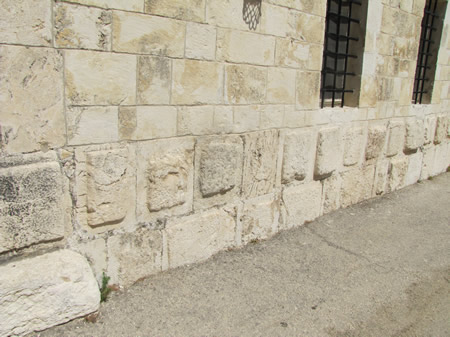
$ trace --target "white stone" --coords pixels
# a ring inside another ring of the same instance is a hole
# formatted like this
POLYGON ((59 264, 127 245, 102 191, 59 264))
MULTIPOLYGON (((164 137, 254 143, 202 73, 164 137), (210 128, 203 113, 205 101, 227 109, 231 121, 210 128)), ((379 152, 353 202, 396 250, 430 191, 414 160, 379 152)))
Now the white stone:
POLYGON ((405 138, 405 127, 403 121, 392 121, 389 123, 388 134, 388 141, 386 153, 386 156, 390 157, 402 152, 404 146, 405 138))
POLYGON ((137 93, 137 104, 149 104, 153 105, 160 104, 170 104, 171 79, 171 70, 172 64, 169 58, 154 56, 138 56, 137 93))
POLYGON ((386 125, 377 123, 375 124, 369 125, 368 132, 368 136, 366 149, 366 153, 365 155, 367 160, 371 159, 375 159, 381 156, 383 152, 385 146, 386 138, 386 125))
POLYGON ((342 173, 341 172, 342 181, 340 201, 341 201, 341 207, 347 207, 353 204, 355 204, 368 199, 372 196, 372 192, 374 181, 375 167, 372 165, 360 168, 356 167, 342 173))
POLYGON ((100 288, 102 284, 103 273, 107 274, 107 249, 105 239, 100 238, 89 241, 80 243, 70 247, 75 250, 84 256, 87 260, 93 272, 99 286, 100 288))
POLYGON ((214 106, 207 106, 189 107, 185 106, 178 109, 178 118, 177 127, 178 135, 200 135, 209 134, 213 133, 214 113, 214 106))
POLYGON ((263 103, 266 97, 267 68, 243 65, 228 65, 225 69, 225 95, 224 93, 226 103, 236 104, 240 104, 263 103))
POLYGON ((274 68, 268 68, 267 87, 266 103, 283 104, 295 104, 296 84, 296 71, 292 69, 274 68))
POLYGON ((340 208, 340 196, 342 181, 341 175, 333 175, 323 180, 322 179, 323 187, 323 198, 321 214, 326 214, 332 211, 336 210, 340 208))
POLYGON ((320 130, 318 138, 316 157, 314 174, 316 178, 321 179, 326 177, 332 174, 339 166, 342 162, 342 157, 341 140, 340 131, 338 127, 333 127, 320 130))
POLYGON ((446 171, 448 167, 448 161, 447 144, 440 144, 435 147, 435 153, 433 167, 432 174, 433 176, 437 175, 446 171))
POLYGON ((424 143, 425 145, 429 144, 434 141, 435 136, 436 132, 436 126, 437 120, 435 116, 426 116, 424 122, 425 138, 424 143))
POLYGON ((204 25, 195 23, 188 23, 186 29, 186 47, 185 54, 186 58, 190 58, 204 60, 214 60, 216 51, 216 29, 208 25, 204 25))
POLYGON ((266 34, 279 36, 284 37, 286 36, 288 29, 288 23, 289 9, 285 7, 277 6, 272 5, 262 1, 261 31, 262 33, 266 34))
POLYGON ((283 127, 284 121, 285 105, 267 105, 265 106, 261 106, 260 117, 260 129, 266 129, 279 128, 283 127))
POLYGON ((283 132, 284 139, 283 152, 282 177, 282 183, 288 183, 297 180, 301 181, 307 177, 311 177, 313 168, 314 158, 315 141, 313 133, 311 130, 306 130, 301 129, 297 130, 291 130, 283 132))
POLYGON ((139 140, 159 138, 174 137, 177 133, 177 111, 176 107, 168 106, 138 106, 136 109, 136 128, 133 139, 139 140))
POLYGON ((424 124, 422 120, 416 119, 409 119, 406 123, 406 132, 405 151, 414 151, 418 148, 424 144, 424 124))
POLYGON ((364 149, 365 140, 366 136, 364 128, 360 127, 353 127, 346 132, 344 136, 344 160, 343 162, 345 166, 351 166, 356 164, 360 162, 362 157, 362 153, 364 149))
POLYGON ((389 177, 388 184, 388 191, 391 192, 399 189, 404 187, 405 177, 407 172, 408 166, 408 159, 405 155, 401 157, 396 157, 391 160, 389 177))
POLYGON ((237 133, 241 133, 245 132, 258 130, 260 125, 260 106, 254 105, 246 105, 244 106, 237 106, 233 107, 233 131, 237 133))
POLYGON ((429 177, 433 175, 433 171, 435 152, 435 146, 424 147, 423 152, 422 166, 420 180, 425 180, 429 178, 429 177))
POLYGON ((422 166, 423 154, 422 152, 418 151, 417 152, 408 156, 408 166, 404 182, 405 186, 411 185, 415 183, 420 179, 422 166))
POLYGON ((376 163, 375 171, 375 175, 373 191, 373 196, 379 195, 383 195, 387 190, 388 175, 389 173, 390 162, 388 159, 384 159, 379 161, 376 163))
POLYGON ((441 143, 446 139, 448 126, 448 117, 446 116, 438 116, 437 120, 436 131, 434 139, 434 143, 436 144, 440 144, 441 143))

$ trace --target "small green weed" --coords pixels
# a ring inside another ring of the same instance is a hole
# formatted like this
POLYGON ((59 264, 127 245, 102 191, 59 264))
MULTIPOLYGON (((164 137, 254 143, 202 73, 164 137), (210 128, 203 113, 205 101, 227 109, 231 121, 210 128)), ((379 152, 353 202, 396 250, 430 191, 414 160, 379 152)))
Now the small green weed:
POLYGON ((112 289, 108 286, 108 285, 110 278, 104 273, 103 272, 102 280, 102 284, 100 289, 101 301, 101 302, 105 302, 106 301, 108 296, 112 289))

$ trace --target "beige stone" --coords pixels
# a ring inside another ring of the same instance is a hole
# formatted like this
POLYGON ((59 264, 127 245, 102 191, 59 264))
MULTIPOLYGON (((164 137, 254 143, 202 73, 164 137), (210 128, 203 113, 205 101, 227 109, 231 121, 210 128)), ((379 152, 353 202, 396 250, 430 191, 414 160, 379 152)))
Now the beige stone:
POLYGON ((98 283, 99 287, 102 285, 103 273, 107 274, 107 249, 105 239, 99 238, 84 242, 80 243, 74 246, 70 247, 75 250, 86 258, 98 283))
POLYGON ((434 146, 430 146, 423 149, 423 153, 422 166, 421 171, 420 180, 425 180, 429 178, 429 177, 433 175, 433 169, 435 152, 435 148, 434 146))
POLYGON ((341 207, 347 207, 351 205, 355 204, 368 199, 372 196, 372 191, 374 183, 375 167, 372 165, 368 166, 362 167, 356 167, 342 173, 341 174, 342 180, 341 193, 340 197, 341 207))
POLYGON ((184 57, 185 26, 184 22, 172 19, 135 13, 123 12, 116 11, 113 15, 113 43, 112 50, 120 52, 125 52, 141 54, 149 54, 174 57, 184 57))
POLYGON ((405 186, 411 185, 415 183, 420 179, 422 166, 423 154, 422 152, 418 151, 417 152, 408 156, 408 166, 405 178, 405 186))
POLYGON ((128 140, 135 139, 135 133, 137 125, 136 107, 119 107, 118 124, 119 122, 119 136, 120 140, 128 140))
POLYGON ((436 131, 434 138, 434 143, 437 144, 444 142, 447 136, 448 122, 448 117, 446 116, 438 116, 437 118, 436 131))
POLYGON ((190 58, 204 60, 214 60, 216 51, 216 37, 217 33, 216 28, 212 27, 208 25, 199 24, 189 22, 191 23, 187 23, 186 32, 186 47, 185 54, 186 58, 190 58))
POLYGON ((178 135, 200 135, 209 134, 213 133, 214 113, 214 106, 206 106, 190 107, 186 106, 178 108, 178 125, 177 129, 178 131, 178 135))
POLYGON ((276 44, 276 52, 275 59, 277 65, 282 66, 297 68, 305 70, 313 70, 317 71, 321 70, 323 47, 319 45, 302 42, 287 38, 288 39, 277 39, 276 44))
POLYGON ((299 111, 295 109, 295 105, 291 108, 286 108, 285 110, 283 127, 303 127, 310 124, 306 122, 306 111, 299 111))
POLYGON ((223 67, 221 64, 203 61, 189 60, 173 60, 172 104, 218 104, 222 102, 223 96, 223 67))
POLYGON ((112 236, 108 238, 108 274, 111 278, 110 282, 113 284, 128 286, 141 279, 161 271, 162 269, 162 232, 143 227, 131 233, 120 234, 112 236))
POLYGON ((174 268, 183 265, 203 261, 219 251, 231 247, 235 245, 235 219, 228 212, 218 209, 211 209, 211 210, 178 219, 173 218, 168 220, 165 231, 167 238, 168 255, 169 267, 174 268))
POLYGON ((267 73, 266 68, 260 67, 241 65, 228 65, 225 69, 225 102, 233 104, 242 104, 263 103, 266 96, 266 87, 267 73))
POLYGON ((2 141, 0 147, 7 152, 29 152, 47 148, 56 148, 65 144, 65 123, 63 109, 63 96, 62 57, 60 52, 51 49, 37 48, 29 48, 14 46, 0 46, 0 108, 2 141))
POLYGON ((316 109, 319 107, 320 87, 320 72, 306 72, 300 71, 297 73, 296 88, 296 107, 299 109, 316 109))
POLYGON ((145 12, 154 15, 170 17, 182 20, 191 21, 203 21, 205 14, 205 4, 206 0, 173 0, 169 1, 161 0, 145 0, 145 12))
POLYGON ((403 121, 390 121, 388 129, 388 141, 387 145, 386 156, 390 157, 402 152, 404 146, 405 138, 405 127, 403 121))
POLYGON ((386 133, 387 133, 385 124, 376 123, 376 124, 369 125, 368 132, 368 136, 365 156, 367 160, 379 158, 383 153, 385 147, 386 139, 386 133))
POLYGON ((214 116, 213 123, 214 131, 219 134, 231 133, 233 129, 233 122, 234 114, 232 106, 214 106, 214 116))
POLYGON ((176 107, 168 106, 138 106, 136 109, 136 128, 133 139, 139 140, 170 137, 176 136, 177 130, 177 111, 176 107))
POLYGON ((449 157, 447 147, 447 145, 443 143, 436 146, 435 147, 435 153, 433 165, 432 174, 433 176, 437 175, 446 171, 449 165, 449 157))
POLYGON ((102 50, 106 51, 111 50, 111 32, 112 14, 108 11, 95 8, 74 5, 63 3, 56 3, 54 9, 54 18, 55 46, 61 48, 70 48, 89 49, 102 50))
POLYGON ((105 8, 119 9, 123 10, 132 11, 142 12, 144 9, 144 4, 142 0, 60 0, 65 1, 87 5, 105 8))
POLYGON ((170 104, 171 76, 171 60, 165 57, 139 56, 138 58, 137 71, 137 104, 149 104, 153 105, 158 104, 170 104))
POLYGON ((406 123, 406 134, 405 147, 405 151, 414 151, 420 147, 424 144, 424 125, 423 120, 417 119, 409 119, 406 123))
POLYGON ((289 9, 285 7, 275 6, 265 2, 262 3, 261 28, 261 32, 265 34, 278 36, 285 37, 287 33, 288 29, 288 25, 289 9))
POLYGON ((404 187, 405 177, 407 172, 408 166, 408 159, 405 155, 401 157, 396 157, 392 159, 389 170, 388 187, 389 192, 397 190, 404 187))
POLYGON ((389 173, 390 161, 387 159, 381 159, 383 160, 379 160, 376 164, 375 171, 375 176, 373 190, 373 195, 381 195, 385 193, 387 189, 388 173, 389 173))
POLYGON ((318 16, 296 11, 289 11, 288 25, 289 24, 288 36, 300 41, 319 44, 323 44, 324 37, 325 23, 325 18, 318 16))
POLYGON ((340 194, 342 182, 342 179, 340 175, 333 175, 323 180, 322 179, 323 189, 323 195, 322 200, 323 198, 321 214, 326 214, 332 211, 336 210, 340 208, 340 194))
POLYGON ((284 123, 284 119, 285 107, 284 105, 267 105, 261 106, 260 117, 260 129, 264 129, 279 128, 283 127, 284 123))
POLYGON ((434 139, 436 132, 436 128, 437 118, 433 115, 425 117, 424 122, 424 143, 425 145, 429 144, 434 141, 434 139))
POLYGON ((330 175, 341 165, 342 161, 342 154, 341 141, 340 130, 336 127, 328 128, 322 129, 319 133, 317 145, 317 149, 315 163, 314 176, 318 179, 322 179, 330 175))
POLYGON ((51 16, 52 10, 52 2, 39 0, 2 0, 1 4, 0 19, 0 43, 6 43, 41 46, 51 46, 52 40, 52 20, 51 16))
POLYGON ((100 299, 99 289, 97 283, 87 262, 80 254, 67 250, 60 250, 54 252, 13 262, 0 266, 0 297, 2 301, 0 308, 0 335, 5 336, 19 336, 48 328, 91 313, 98 310, 100 299))
POLYGON ((279 139, 277 130, 268 130, 244 135, 244 157, 243 180, 243 198, 250 198, 270 193, 273 189, 275 185, 279 139))
POLYGON ((120 105, 135 104, 136 92, 136 56, 121 54, 113 54, 100 52, 71 50, 65 51, 65 91, 67 103, 71 105, 120 105))
POLYGON ((274 68, 268 68, 267 89, 267 103, 284 104, 295 104, 295 97, 296 75, 296 71, 292 69, 274 68))
POLYGON ((233 132, 239 133, 258 130, 260 125, 260 106, 254 105, 249 105, 251 106, 245 105, 247 106, 235 106, 233 109, 234 118, 233 116, 233 132))
MULTIPOLYGON (((206 3, 206 19, 208 24, 215 26, 235 29, 239 30, 248 31, 249 29, 248 25, 245 22, 242 17, 243 9, 243 0, 208 0, 206 3)), ((260 31, 260 25, 256 26, 256 31, 260 31)))
POLYGON ((303 180, 307 177, 311 177, 313 168, 314 158, 315 140, 313 132, 309 130, 298 129, 300 130, 291 130, 283 132, 284 143, 283 148, 282 179, 282 183, 289 183, 295 180, 303 180))
POLYGON ((326 0, 304 0, 300 1, 296 0, 269 0, 268 2, 273 4, 290 8, 295 9, 300 11, 317 15, 321 16, 325 16, 326 12, 326 0))
POLYGON ((352 127, 345 133, 344 138, 344 160, 343 162, 345 166, 351 166, 356 164, 360 162, 362 158, 362 153, 363 153, 366 136, 365 129, 362 127, 352 127))

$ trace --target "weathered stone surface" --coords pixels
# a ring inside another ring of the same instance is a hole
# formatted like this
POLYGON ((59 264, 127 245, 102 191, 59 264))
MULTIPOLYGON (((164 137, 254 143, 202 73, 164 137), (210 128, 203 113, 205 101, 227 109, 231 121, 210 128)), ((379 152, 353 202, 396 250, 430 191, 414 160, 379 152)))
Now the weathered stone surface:
POLYGON ((332 211, 336 210, 340 208, 340 194, 342 182, 342 179, 340 175, 333 175, 323 180, 322 179, 323 187, 323 196, 322 209, 321 214, 326 214, 332 211))
POLYGON ((231 106, 215 106, 214 109, 214 115, 213 124, 215 132, 219 134, 230 133, 233 129, 233 122, 234 116, 233 107, 231 106))
POLYGON ((239 133, 258 130, 260 125, 260 105, 245 105, 243 106, 237 106, 233 107, 234 116, 233 117, 233 131, 239 133))
POLYGON ((1 4, 0 19, 0 43, 6 43, 41 46, 50 46, 52 41, 52 28, 51 9, 52 3, 48 1, 34 0, 2 0, 1 4))
POLYGON ((45 156, 35 155, 28 155, 13 157, 5 157, 0 160, 0 253, 33 245, 43 242, 63 239, 65 232, 65 223, 68 219, 65 210, 68 194, 65 194, 64 182, 60 167, 56 160, 56 155, 51 154, 45 156))
POLYGON ((376 163, 375 171, 375 175, 373 191, 373 195, 381 195, 385 193, 387 189, 387 181, 389 172, 390 162, 388 159, 384 159, 379 161, 376 163))
POLYGON ((66 85, 65 92, 68 104, 73 105, 106 105, 135 104, 136 90, 136 56, 131 55, 106 53, 89 51, 67 50, 65 53, 65 79, 66 85))
MULTIPOLYGON (((208 0, 206 3, 206 16, 207 23, 214 26, 223 27, 246 31, 250 28, 248 26, 242 18, 243 4, 242 0, 208 0)), ((256 31, 260 31, 260 25, 257 26, 256 31)))
POLYGON ((217 36, 217 52, 216 56, 218 60, 240 63, 246 63, 260 65, 274 65, 275 38, 271 36, 260 35, 258 34, 233 30, 223 30, 219 29, 217 36))
POLYGON ((203 61, 189 60, 173 60, 173 77, 172 100, 172 104, 200 104, 204 103, 217 104, 222 102, 223 97, 223 67, 221 64, 203 61))
POLYGON ((278 132, 274 130, 266 131, 248 134, 244 135, 244 157, 243 180, 243 194, 244 198, 250 198, 270 193, 274 187, 275 183, 278 151, 278 132))
POLYGON ((267 91, 267 103, 284 104, 295 104, 295 96, 296 92, 295 88, 296 82, 296 71, 292 69, 274 68, 268 68, 267 91))
POLYGON ((136 109, 136 128, 133 139, 141 140, 176 136, 177 130, 177 111, 176 107, 168 106, 138 106, 136 109))
POLYGON ((107 249, 105 239, 100 238, 89 241, 79 243, 70 247, 75 250, 86 258, 98 283, 100 288, 102 284, 103 273, 108 274, 107 267, 107 249))
POLYGON ((162 232, 143 227, 131 233, 115 235, 108 239, 108 274, 111 278, 111 283, 125 286, 129 286, 138 280, 161 271, 162 267, 162 232))
POLYGON ((214 113, 214 106, 201 106, 191 107, 185 106, 178 108, 178 114, 177 131, 178 135, 200 135, 209 134, 213 133, 214 113))
POLYGON ((365 156, 367 160, 374 159, 380 157, 383 153, 385 145, 386 139, 386 125, 382 124, 372 124, 374 125, 369 125, 367 143, 365 156))
POLYGON ((324 37, 323 33, 325 29, 325 18, 314 15, 307 14, 303 12, 294 11, 290 11, 288 21, 289 27, 288 36, 301 41, 320 44, 323 44, 324 37))
POLYGON ((65 142, 65 124, 63 110, 63 96, 62 57, 60 52, 51 49, 37 48, 28 48, 16 46, 0 46, 0 107, 2 143, 0 147, 9 152, 29 152, 38 150, 42 147, 48 147, 52 148, 62 146, 65 142))
POLYGON ((227 202, 240 195, 241 189, 243 158, 243 144, 242 139, 238 136, 228 136, 224 137, 211 137, 198 139, 195 150, 195 165, 197 172, 195 175, 195 185, 194 204, 195 208, 203 208, 227 202))
POLYGON ((287 38, 289 39, 277 39, 276 44, 276 52, 275 59, 277 65, 309 70, 313 70, 317 71, 321 70, 321 67, 323 47, 320 45, 306 43, 294 40, 287 38))
POLYGON ((240 104, 263 103, 266 96, 266 90, 267 72, 266 68, 260 67, 241 65, 230 65, 226 67, 225 74, 225 103, 240 104))
POLYGON ((194 142, 192 138, 184 138, 180 139, 160 140, 140 143, 137 147, 137 158, 139 158, 137 170, 137 213, 139 221, 147 221, 159 216, 185 214, 192 211, 194 168, 193 170, 194 142))
POLYGON ((269 0, 269 2, 276 5, 283 6, 298 10, 304 12, 313 14, 321 16, 325 16, 326 2, 325 0, 304 0, 300 1, 296 0, 269 0))
POLYGON ((431 147, 426 147, 423 149, 423 153, 422 166, 420 180, 425 180, 429 178, 429 177, 433 175, 433 170, 435 151, 435 147, 433 146, 429 146, 431 147))
POLYGON ((111 12, 95 8, 81 6, 77 6, 63 3, 55 3, 54 16, 55 43, 56 47, 66 48, 94 49, 107 51, 111 49, 111 29, 112 17, 111 12))
POLYGON ((242 244, 246 244, 254 240, 266 239, 276 233, 278 229, 278 224, 280 213, 280 204, 278 199, 271 194, 268 195, 249 200, 245 202, 241 214, 240 212, 239 220, 241 224, 242 232, 241 234, 242 244))
POLYGON ((69 2, 82 4, 105 8, 121 9, 123 10, 143 12, 144 8, 144 4, 142 0, 61 0, 64 1, 69 1, 69 2))
POLYGON ((282 199, 284 204, 282 209, 283 215, 283 228, 291 228, 296 226, 300 226, 306 222, 312 221, 320 215, 322 195, 322 185, 319 181, 315 181, 301 185, 293 185, 283 188, 283 195, 282 199))
POLYGON ((297 73, 296 86, 296 105, 297 109, 314 109, 319 107, 320 85, 320 72, 308 72, 300 71, 297 73))
POLYGON ((423 120, 415 119, 409 119, 406 123, 406 132, 405 151, 414 151, 418 148, 424 144, 424 125, 423 120))
POLYGON ((404 146, 405 138, 405 127, 403 121, 390 121, 388 129, 388 140, 386 152, 386 156, 391 157, 396 155, 402 152, 404 146))
POLYGON ((119 114, 118 118, 119 122, 119 136, 120 140, 129 140, 135 138, 135 133, 137 125, 136 107, 119 107, 119 114))
POLYGON ((432 174, 433 176, 437 175, 446 171, 449 165, 448 163, 449 161, 449 156, 447 150, 448 145, 443 143, 436 146, 435 147, 435 153, 433 167, 432 174))
POLYGON ((19 261, 9 263, 0 267, 0 297, 2 301, 0 308, 0 335, 4 336, 15 335, 21 335, 45 329, 91 313, 98 309, 100 300, 99 288, 88 264, 82 256, 69 250, 62 250, 19 261))
POLYGON ((343 162, 345 166, 351 166, 356 164, 360 162, 362 158, 362 154, 364 149, 365 138, 366 136, 364 127, 355 127, 348 129, 344 136, 344 160, 343 162))
POLYGON ((420 179, 422 166, 423 154, 422 152, 418 151, 417 152, 408 156, 408 166, 404 182, 405 186, 411 185, 415 183, 420 179))
POLYGON ((295 180, 303 180, 308 176, 312 176, 312 174, 314 159, 315 140, 312 131, 299 129, 301 130, 293 130, 285 131, 283 135, 284 137, 282 172, 282 183, 289 183, 295 180))
POLYGON ((391 160, 389 171, 388 187, 388 191, 392 192, 401 188, 404 187, 404 182, 408 167, 408 158, 405 156, 403 156, 398 158, 396 157, 391 160))
POLYGON ((112 48, 114 51, 135 53, 140 54, 151 54, 163 56, 178 57, 184 57, 185 23, 177 20, 166 18, 135 13, 121 12, 114 12, 113 17, 113 44, 112 48))
POLYGON ((183 265, 203 261, 219 251, 235 245, 235 221, 234 216, 223 210, 217 209, 211 209, 211 210, 178 219, 173 219, 168 220, 165 231, 167 238, 169 266, 172 268, 183 265))
POLYGON ((165 16, 188 21, 203 21, 205 14, 205 0, 173 0, 169 1, 161 0, 145 0, 145 12, 154 15, 165 16))
POLYGON ((138 75, 137 92, 137 104, 170 104, 171 76, 171 60, 165 57, 139 56, 138 59, 138 70, 137 77, 138 75))
POLYGON ((425 133, 424 144, 429 144, 434 141, 435 136, 436 132, 437 118, 434 116, 427 116, 424 121, 424 131, 425 133))
POLYGON ((322 179, 330 175, 338 168, 342 161, 341 137, 339 128, 335 127, 323 129, 319 132, 318 139, 316 157, 314 175, 317 179, 322 179))
POLYGON ((262 14, 260 20, 260 28, 262 33, 270 35, 274 35, 278 36, 285 37, 288 30, 288 23, 289 9, 285 7, 275 6, 265 2, 262 2, 262 14))
POLYGON ((340 201, 341 201, 341 207, 347 207, 353 204, 355 204, 368 199, 372 196, 372 191, 374 182, 375 166, 371 165, 362 168, 356 167, 350 170, 341 173, 342 181, 340 201))
POLYGON ((260 117, 260 129, 264 129, 279 128, 283 127, 285 109, 285 105, 267 105, 265 106, 261 106, 260 117))
POLYGON ((445 140, 447 136, 448 120, 447 116, 438 116, 437 119, 436 131, 434 139, 434 143, 436 144, 440 144, 441 143, 445 140))
POLYGON ((206 25, 199 24, 193 23, 188 23, 186 29, 186 47, 185 54, 186 58, 190 58, 204 60, 214 60, 216 51, 216 34, 217 36, 216 28, 206 25))

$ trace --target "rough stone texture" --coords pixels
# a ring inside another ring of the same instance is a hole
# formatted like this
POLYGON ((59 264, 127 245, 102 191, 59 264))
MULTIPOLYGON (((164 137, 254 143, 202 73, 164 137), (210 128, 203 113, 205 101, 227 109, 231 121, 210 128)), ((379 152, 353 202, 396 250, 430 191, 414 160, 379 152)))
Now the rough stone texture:
POLYGON ((2 301, 0 308, 0 336, 21 335, 45 329, 91 313, 98 309, 100 300, 99 288, 88 264, 82 256, 69 250, 58 251, 20 261, 13 261, 5 265, 0 266, 0 297, 2 301))
POLYGON ((93 8, 78 6, 62 3, 56 3, 54 9, 54 14, 55 46, 61 48, 69 48, 92 49, 107 51, 111 49, 111 30, 112 16, 109 11, 93 8))
POLYGON ((303 180, 308 176, 312 176, 314 157, 315 140, 312 131, 308 130, 292 130, 283 132, 284 140, 283 152, 282 171, 282 183, 289 183, 295 180, 303 180))
POLYGON ((368 199, 372 196, 372 192, 374 181, 375 167, 372 165, 361 168, 357 167, 347 171, 341 173, 342 181, 340 201, 341 201, 341 207, 347 207, 351 205, 355 204, 368 199))
POLYGON ((111 278, 111 283, 128 286, 141 279, 155 273, 161 271, 162 265, 162 233, 156 230, 152 230, 144 227, 130 233, 115 235, 108 239, 108 274, 111 278))
POLYGON ((225 99, 226 103, 236 104, 240 104, 263 103, 266 96, 266 89, 267 73, 266 68, 242 65, 230 65, 226 67, 225 74, 225 99))
POLYGON ((9 152, 29 152, 48 147, 52 148, 62 146, 65 141, 65 124, 63 110, 63 96, 62 57, 59 51, 43 48, 28 48, 16 46, 0 46, 0 114, 1 118, 0 125, 2 137, 0 148, 9 152))
POLYGON ((204 208, 227 202, 235 198, 240 196, 242 178, 243 156, 243 144, 242 139, 238 136, 227 136, 223 137, 211 137, 198 139, 195 149, 195 165, 196 169, 195 180, 194 203, 194 208, 204 208))
POLYGON ((127 52, 141 54, 151 54, 163 56, 178 57, 184 57, 185 23, 180 21, 161 17, 134 13, 120 12, 114 12, 113 17, 113 43, 112 50, 120 52, 127 52))
POLYGON ((52 41, 52 31, 51 8, 52 4, 50 1, 34 0, 2 0, 0 14, 0 43, 6 43, 41 46, 50 46, 52 41))
POLYGON ((283 127, 284 118, 285 112, 285 107, 282 105, 271 105, 269 106, 262 106, 260 113, 260 129, 264 129, 279 128, 283 127))
POLYGON ((282 207, 283 216, 282 227, 286 229, 296 226, 300 226, 306 222, 312 221, 320 215, 322 196, 322 184, 318 181, 314 181, 309 183, 301 185, 294 185, 284 188, 282 193, 283 209, 282 207))
POLYGON ((177 111, 176 107, 168 106, 138 106, 136 109, 136 128, 134 134, 133 139, 139 140, 159 138, 176 136, 177 132, 177 111))
POLYGON ((244 106, 237 106, 233 107, 233 131, 237 133, 241 133, 250 131, 254 131, 259 129, 260 121, 260 105, 246 105, 244 106))
POLYGON ((433 174, 433 170, 435 151, 435 147, 433 146, 429 146, 431 147, 426 147, 423 149, 423 153, 422 166, 420 180, 425 180, 429 178, 433 174))
POLYGON ((288 29, 288 21, 289 9, 284 7, 272 5, 262 1, 262 14, 260 20, 260 28, 262 33, 270 35, 274 35, 278 36, 285 37, 288 29))
POLYGON ((323 185, 323 198, 321 214, 325 214, 338 209, 341 207, 340 202, 340 196, 342 181, 341 175, 333 175, 327 178, 322 181, 323 185))
POLYGON ((283 104, 295 104, 295 98, 296 72, 295 70, 278 68, 268 68, 267 89, 267 97, 266 99, 268 103, 283 104))
POLYGON ((448 153, 447 144, 440 144, 435 147, 435 153, 433 166, 432 175, 434 176, 446 171, 449 165, 449 157, 448 153))
POLYGON ((223 67, 221 64, 203 61, 189 60, 173 60, 173 67, 172 104, 195 104, 210 103, 212 104, 221 103, 223 98, 223 67))
POLYGON ((69 220, 65 210, 67 203, 67 192, 59 164, 57 163, 55 153, 44 156, 36 155, 28 155, 12 157, 5 157, 0 160, 0 253, 15 249, 19 249, 40 243, 63 239, 65 232, 65 222, 69 220))
POLYGON ((375 177, 374 181, 373 194, 374 196, 378 195, 382 195, 386 192, 387 188, 387 184, 390 164, 390 162, 388 159, 385 159, 381 160, 376 163, 375 172, 375 177))
POLYGON ((297 73, 296 88, 296 107, 299 109, 316 109, 319 107, 320 87, 320 72, 308 72, 300 71, 297 73))
POLYGON ((404 187, 404 182, 408 167, 408 159, 406 156, 398 157, 392 159, 389 170, 388 191, 391 192, 404 187))
POLYGON ((312 43, 323 44, 325 27, 325 18, 319 16, 311 15, 302 12, 294 11, 290 11, 288 21, 289 27, 288 36, 300 41, 312 43))
POLYGON ((415 183, 420 179, 422 166, 423 154, 422 152, 418 151, 417 152, 408 156, 408 166, 404 182, 405 186, 411 185, 415 183))
POLYGON ((388 140, 386 152, 386 156, 390 157, 402 152, 404 146, 405 138, 405 127, 403 122, 399 121, 390 121, 388 129, 388 140))
POLYGON ((170 104, 171 76, 171 60, 163 57, 139 56, 137 65, 138 71, 137 75, 138 79, 137 86, 137 104, 170 104))
POLYGON ((309 44, 289 39, 277 39, 276 44, 276 51, 275 59, 276 61, 276 65, 303 69, 321 71, 321 66, 323 49, 322 45, 309 44))
POLYGON ((123 9, 121 10, 135 11, 142 12, 144 8, 144 4, 142 0, 61 0, 64 1, 68 1, 76 3, 95 6, 104 8, 123 9))
POLYGON ((447 135, 448 124, 448 120, 447 116, 438 116, 437 119, 436 131, 434 139, 434 143, 436 144, 440 144, 441 143, 446 139, 447 135))
MULTIPOLYGON (((193 23, 188 23, 186 29, 186 44, 185 57, 190 58, 204 60, 214 60, 216 51, 216 29, 211 26, 193 23)), ((168 3, 165 0, 164 3, 168 3)))
POLYGON ((176 18, 181 20, 192 21, 203 21, 205 12, 205 0, 174 0, 170 1, 160 0, 145 0, 145 12, 151 14, 176 18))
POLYGON ((191 215, 180 219, 172 219, 168 220, 165 231, 167 237, 168 257, 169 265, 171 268, 204 260, 221 250, 234 246, 235 242, 235 216, 221 209, 211 209, 211 210, 196 214, 191 215))
MULTIPOLYGON (((215 26, 235 29, 243 31, 248 31, 249 27, 242 18, 243 4, 243 0, 229 0, 225 1, 221 0, 207 0, 206 3, 206 20, 208 24, 215 26)), ((257 33, 260 29, 260 24, 256 29, 257 33)))
POLYGON ((270 193, 275 186, 275 182, 277 167, 278 145, 279 141, 278 132, 274 130, 266 131, 248 134, 244 135, 244 157, 243 180, 242 192, 244 198, 250 198, 270 193))
POLYGON ((416 119, 411 119, 406 122, 406 132, 405 151, 414 151, 418 148, 424 144, 424 124, 422 120, 416 119))
POLYGON ((120 140, 129 140, 135 138, 135 133, 137 125, 136 107, 119 107, 118 124, 119 122, 119 136, 120 140))
POLYGON ((68 104, 79 105, 109 105, 134 104, 136 96, 136 56, 121 54, 113 54, 100 52, 71 50, 65 51, 65 93, 68 104))
POLYGON ((214 116, 214 107, 210 106, 203 106, 185 107, 187 106, 178 108, 177 133, 179 135, 201 135, 215 133, 213 132, 214 116))
POLYGON ((437 118, 434 116, 426 116, 424 122, 424 130, 425 134, 424 143, 425 145, 429 144, 434 141, 436 130, 437 118))
POLYGON ((273 235, 277 232, 280 213, 280 201, 273 197, 275 196, 270 194, 268 195, 249 200, 244 203, 243 209, 239 216, 239 220, 241 224, 242 231, 241 236, 242 240, 242 244, 246 244, 254 240, 258 240, 265 239, 273 235))
POLYGON ((322 0, 304 0, 300 1, 294 0, 269 0, 269 2, 276 5, 288 7, 294 9, 301 11, 321 16, 325 16, 326 1, 322 0))
POLYGON ((386 137, 386 126, 377 124, 378 125, 369 125, 367 143, 365 156, 367 160, 379 158, 383 153, 386 137))
POLYGON ((364 147, 365 139, 366 135, 363 127, 353 127, 346 132, 344 136, 344 157, 343 162, 345 166, 351 166, 356 164, 360 162, 362 158, 362 155, 364 147))
POLYGON ((93 272, 99 286, 100 288, 102 284, 103 273, 108 274, 107 267, 107 249, 105 239, 100 238, 89 241, 83 242, 70 247, 75 250, 84 256, 87 260, 93 272))
POLYGON ((326 177, 332 174, 339 166, 342 160, 341 137, 339 128, 335 127, 323 129, 319 132, 318 139, 314 174, 316 178, 321 179, 326 177))

